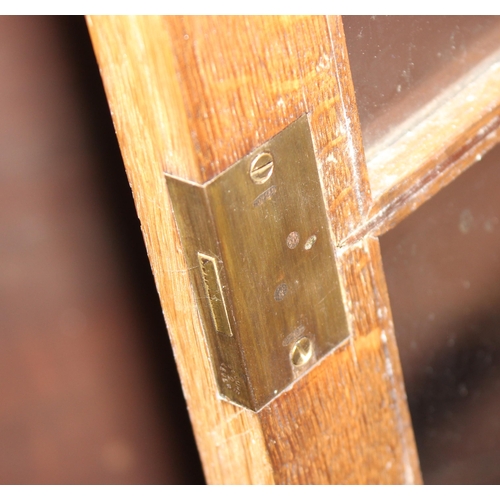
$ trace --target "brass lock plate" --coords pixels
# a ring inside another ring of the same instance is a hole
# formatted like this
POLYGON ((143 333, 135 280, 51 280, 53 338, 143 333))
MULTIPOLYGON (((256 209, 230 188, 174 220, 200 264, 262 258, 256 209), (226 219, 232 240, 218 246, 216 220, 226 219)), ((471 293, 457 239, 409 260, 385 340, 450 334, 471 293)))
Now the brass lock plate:
POLYGON ((256 412, 349 336, 343 300, 307 115, 303 116, 274 137, 203 186, 166 175, 175 216, 205 332, 220 396, 256 412))

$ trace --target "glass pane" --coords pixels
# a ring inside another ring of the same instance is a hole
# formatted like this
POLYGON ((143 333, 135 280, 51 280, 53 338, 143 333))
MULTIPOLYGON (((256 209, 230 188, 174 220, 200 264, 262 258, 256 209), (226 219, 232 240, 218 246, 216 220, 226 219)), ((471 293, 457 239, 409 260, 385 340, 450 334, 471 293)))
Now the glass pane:
POLYGON ((500 166, 500 148, 498 147, 380 239, 382 254, 400 354, 424 480, 428 483, 500 483, 500 166))
POLYGON ((342 16, 365 148, 369 158, 380 147, 387 145, 416 121, 436 107, 442 98, 449 94, 444 91, 456 82, 459 88, 476 74, 479 69, 486 65, 500 46, 500 16, 342 16))

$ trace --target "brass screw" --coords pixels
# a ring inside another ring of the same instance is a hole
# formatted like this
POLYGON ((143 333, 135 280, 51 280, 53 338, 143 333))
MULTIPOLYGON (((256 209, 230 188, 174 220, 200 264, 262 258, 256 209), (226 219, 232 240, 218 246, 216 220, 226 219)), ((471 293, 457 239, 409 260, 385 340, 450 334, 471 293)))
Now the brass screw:
POLYGON ((311 359, 313 352, 313 348, 312 343, 307 337, 303 337, 296 342, 292 349, 291 354, 291 360, 294 366, 301 366, 307 363, 311 359))
POLYGON ((269 179, 272 174, 274 166, 273 156, 269 153, 265 152, 258 155, 252 162, 250 168, 250 176, 254 183, 259 184, 263 184, 269 179))
POLYGON ((309 237, 304 246, 305 250, 310 250, 315 243, 317 239, 317 236, 315 235, 311 235, 313 236, 309 237))

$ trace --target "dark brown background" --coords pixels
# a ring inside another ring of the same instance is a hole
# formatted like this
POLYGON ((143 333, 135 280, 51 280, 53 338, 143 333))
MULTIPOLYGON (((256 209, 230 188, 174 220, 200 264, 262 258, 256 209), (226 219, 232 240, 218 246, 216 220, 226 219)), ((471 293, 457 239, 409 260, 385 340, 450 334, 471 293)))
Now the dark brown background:
POLYGON ((397 226, 381 238, 381 248, 399 349, 424 482, 432 484, 498 484, 500 480, 500 148, 499 146, 397 226))
POLYGON ((0 17, 0 483, 200 483, 203 477, 161 311, 103 91, 83 17, 0 17))

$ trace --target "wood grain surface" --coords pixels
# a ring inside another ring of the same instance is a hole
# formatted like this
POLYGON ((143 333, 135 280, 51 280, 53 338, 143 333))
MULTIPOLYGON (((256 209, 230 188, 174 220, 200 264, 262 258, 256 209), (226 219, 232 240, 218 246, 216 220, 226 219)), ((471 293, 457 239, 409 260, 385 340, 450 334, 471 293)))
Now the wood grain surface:
POLYGON ((351 327, 353 334, 351 341, 336 351, 260 413, 277 483, 307 484, 338 483, 343 484, 420 483, 420 475, 409 414, 407 407, 378 243, 376 239, 368 238, 348 248, 339 255, 339 266, 342 272, 351 327))
POLYGON ((273 483, 273 477, 259 420, 255 414, 219 400, 208 357, 208 352, 189 281, 164 177, 164 168, 190 179, 199 179, 202 171, 194 166, 195 153, 192 144, 178 82, 175 76, 169 38, 162 17, 100 17, 87 19, 109 101, 119 141, 143 231, 191 419, 207 480, 212 483, 273 483))
POLYGON ((212 483, 411 483, 421 481, 406 404, 377 241, 367 237, 343 248, 337 257, 352 339, 326 358, 258 414, 237 407, 218 398, 163 175, 165 171, 193 181, 207 181, 304 114, 308 114, 330 219, 333 242, 340 242, 356 229, 366 216, 371 200, 341 23, 338 17, 213 17, 159 18, 89 17, 88 22, 154 272, 207 480, 212 483))
MULTIPOLYGON (((330 24, 322 17, 167 17, 162 19, 164 30, 169 32, 175 66, 201 179, 207 181, 215 176, 304 114, 309 114, 318 161, 325 181, 326 196, 332 216, 332 226, 336 239, 340 239, 365 213, 370 202, 368 181, 363 161, 358 119, 355 111, 354 94, 348 71, 348 63, 339 18, 331 17, 330 24)), ((177 171, 175 166, 168 163, 163 166, 167 172, 197 180, 177 171)))

